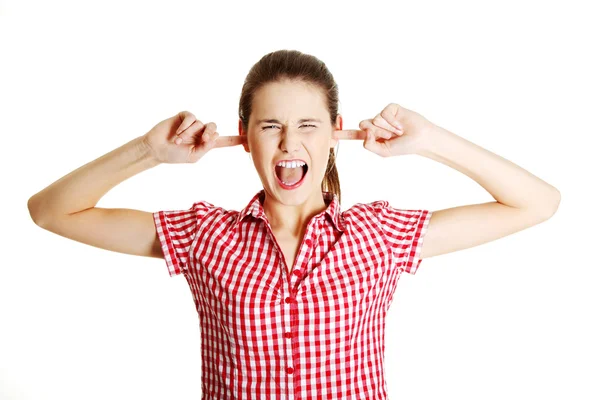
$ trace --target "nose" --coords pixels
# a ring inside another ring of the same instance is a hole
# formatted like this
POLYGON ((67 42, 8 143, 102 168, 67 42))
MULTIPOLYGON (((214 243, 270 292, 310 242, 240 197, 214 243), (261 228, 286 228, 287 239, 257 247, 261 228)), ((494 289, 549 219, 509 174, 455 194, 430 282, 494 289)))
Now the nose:
POLYGON ((293 132, 290 128, 286 128, 282 134, 280 147, 282 151, 289 153, 294 153, 300 149, 300 132, 293 132))

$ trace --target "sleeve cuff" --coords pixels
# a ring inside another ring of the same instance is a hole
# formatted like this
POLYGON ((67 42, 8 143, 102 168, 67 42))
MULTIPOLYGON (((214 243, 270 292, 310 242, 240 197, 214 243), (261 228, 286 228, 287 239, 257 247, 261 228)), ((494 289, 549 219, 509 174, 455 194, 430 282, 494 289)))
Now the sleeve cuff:
POLYGON ((429 210, 423 210, 416 223, 415 224, 415 231, 410 243, 408 254, 405 262, 401 268, 403 272, 407 272, 414 275, 420 266, 422 259, 420 258, 423 244, 423 241, 428 229, 429 222, 433 212, 429 210))
POLYGON ((176 256, 174 245, 167 231, 167 226, 163 210, 153 213, 156 230, 167 267, 170 278, 183 272, 183 268, 181 267, 178 259, 176 256))

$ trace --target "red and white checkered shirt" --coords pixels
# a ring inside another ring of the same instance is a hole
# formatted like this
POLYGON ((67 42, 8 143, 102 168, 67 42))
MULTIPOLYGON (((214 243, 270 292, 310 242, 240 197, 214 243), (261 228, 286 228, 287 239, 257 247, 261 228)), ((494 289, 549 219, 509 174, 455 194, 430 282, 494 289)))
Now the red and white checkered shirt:
POLYGON ((336 194, 322 191, 327 208, 310 220, 290 274, 282 252, 277 243, 263 209, 264 190, 260 190, 242 211, 227 210, 204 201, 197 202, 188 210, 154 212, 153 216, 170 276, 183 273, 191 289, 199 317, 201 339, 203 399, 387 399, 384 365, 384 337, 386 316, 401 272, 415 273, 421 262, 419 256, 432 212, 428 210, 405 210, 392 208, 386 200, 366 204, 358 203, 342 213, 336 194))

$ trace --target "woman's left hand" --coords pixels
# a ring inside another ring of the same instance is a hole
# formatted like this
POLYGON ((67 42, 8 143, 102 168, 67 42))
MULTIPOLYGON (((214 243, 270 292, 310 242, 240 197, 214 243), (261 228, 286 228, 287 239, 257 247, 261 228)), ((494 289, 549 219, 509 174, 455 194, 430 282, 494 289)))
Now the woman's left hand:
POLYGON ((394 103, 390 103, 378 114, 372 119, 367 119, 360 122, 359 126, 362 130, 334 130, 334 138, 343 139, 355 139, 364 140, 364 148, 383 157, 411 154, 415 154, 418 150, 427 146, 427 142, 437 126, 421 115, 394 103))

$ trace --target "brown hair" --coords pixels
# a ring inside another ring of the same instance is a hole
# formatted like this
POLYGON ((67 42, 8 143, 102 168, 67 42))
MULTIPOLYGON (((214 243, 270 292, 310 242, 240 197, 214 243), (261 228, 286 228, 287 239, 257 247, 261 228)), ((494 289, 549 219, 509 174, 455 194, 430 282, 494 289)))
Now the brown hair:
MULTIPOLYGON (((338 87, 333 77, 324 62, 313 56, 296 50, 278 50, 265 55, 251 68, 243 84, 239 105, 239 117, 242 122, 244 131, 247 132, 249 120, 252 110, 252 104, 254 93, 264 85, 271 82, 278 82, 286 79, 303 81, 314 85, 322 90, 330 116, 330 122, 334 126, 338 112, 338 87)), ((323 191, 332 192, 338 196, 338 200, 341 204, 341 194, 339 178, 336 166, 334 148, 330 149, 327 169, 321 187, 323 191)))

